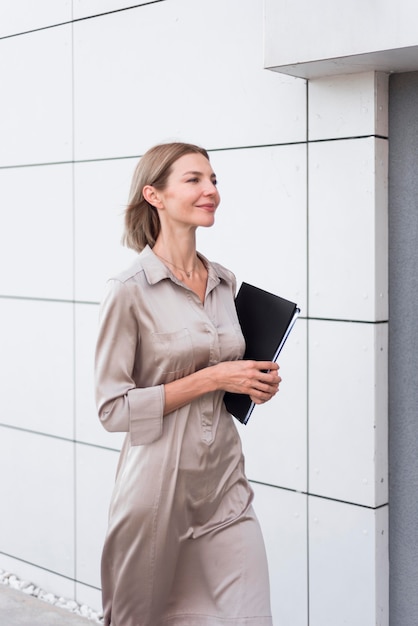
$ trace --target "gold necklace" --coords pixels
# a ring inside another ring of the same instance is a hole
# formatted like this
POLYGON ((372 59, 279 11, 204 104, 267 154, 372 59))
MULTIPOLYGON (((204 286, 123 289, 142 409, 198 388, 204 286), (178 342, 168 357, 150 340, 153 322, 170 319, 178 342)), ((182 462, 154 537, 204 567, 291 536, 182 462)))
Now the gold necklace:
POLYGON ((190 278, 193 271, 195 271, 197 264, 198 259, 196 258, 194 265, 192 269, 188 271, 184 268, 178 266, 166 259, 160 255, 154 252, 154 253, 159 258, 185 274, 188 278, 190 278))

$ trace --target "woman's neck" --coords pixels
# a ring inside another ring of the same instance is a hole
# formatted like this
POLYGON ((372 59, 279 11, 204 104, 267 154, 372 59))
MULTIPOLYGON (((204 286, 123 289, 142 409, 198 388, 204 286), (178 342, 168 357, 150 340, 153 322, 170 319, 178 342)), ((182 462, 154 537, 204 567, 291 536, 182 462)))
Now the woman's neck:
POLYGON ((159 236, 153 248, 154 253, 170 270, 175 276, 197 294, 201 302, 204 303, 207 283, 208 273, 206 265, 198 256, 196 251, 195 240, 183 243, 180 241, 174 245, 166 242, 163 237, 159 236))
POLYGON ((168 240, 160 235, 157 240, 153 248, 154 253, 165 261, 171 263, 172 265, 185 271, 192 271, 196 268, 197 261, 196 244, 195 237, 191 238, 179 238, 175 241, 171 238, 168 240))

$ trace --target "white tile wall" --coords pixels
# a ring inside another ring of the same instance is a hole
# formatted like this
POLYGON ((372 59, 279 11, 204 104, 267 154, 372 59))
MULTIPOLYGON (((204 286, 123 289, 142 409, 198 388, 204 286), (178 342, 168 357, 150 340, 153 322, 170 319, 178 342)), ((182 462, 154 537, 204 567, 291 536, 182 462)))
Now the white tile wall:
POLYGON ((75 425, 75 439, 82 442, 114 449, 120 449, 124 437, 123 433, 108 433, 101 424, 97 414, 94 395, 94 354, 97 335, 99 306, 90 304, 76 304, 75 309, 75 405, 76 412, 75 425))
POLYGON ((79 582, 100 588, 100 570, 101 554, 107 528, 108 510, 115 479, 118 456, 116 452, 79 444, 76 447, 76 532, 77 536, 76 559, 77 567, 76 578, 79 582))
MULTIPOLYGON (((280 359, 283 381, 278 398, 255 411, 249 425, 241 428, 248 472, 256 492, 255 505, 265 537, 270 568, 274 623, 292 626, 387 625, 387 509, 371 507, 387 503, 387 326, 326 320, 386 321, 387 317, 387 144, 381 139, 340 140, 348 136, 387 134, 386 77, 369 74, 311 82, 309 97, 309 140, 338 140, 310 144, 307 170, 306 82, 263 70, 263 2, 169 0, 120 11, 134 4, 121 0, 72 0, 75 23, 0 41, 0 78, 4 96, 0 101, 0 263, 6 268, 0 282, 0 373, 3 411, 0 444, 0 472, 16 479, 0 482, 0 499, 9 505, 0 518, 0 565, 56 593, 100 608, 99 563, 116 463, 123 435, 106 433, 99 423, 93 399, 93 360, 98 308, 106 279, 130 262, 134 254, 119 246, 123 213, 137 156, 159 140, 183 139, 212 148, 211 161, 219 178, 222 201, 214 228, 198 234, 201 252, 233 269, 239 282, 246 280, 298 302, 303 312, 280 359), (1 166, 58 163, 66 164, 6 169, 1 166), (115 13, 83 20, 111 10, 115 13)), ((70 0, 42 0, 35 11, 30 0, 6 1, 0 7, 0 37, 12 30, 38 28, 69 19, 70 0)))
POLYGON ((198 234, 199 247, 210 257, 224 264, 235 272, 238 283, 245 281, 297 302, 306 316, 307 264, 306 241, 307 229, 306 198, 307 194, 306 177, 306 145, 269 147, 216 152, 211 154, 212 165, 219 179, 219 189, 221 196, 221 203, 217 213, 215 227, 206 230, 201 229, 198 234))
POLYGON ((387 433, 387 403, 388 391, 387 370, 388 348, 387 325, 357 324, 310 320, 309 325, 309 489, 312 493, 372 507, 387 503, 388 494, 387 433))
POLYGON ((0 568, 6 571, 16 575, 23 581, 31 582, 42 589, 60 597, 71 599, 75 598, 75 584, 73 579, 51 572, 38 566, 38 564, 31 564, 18 558, 14 558, 4 553, 0 552, 0 568))
POLYGON ((75 295, 77 300, 99 302, 103 296, 106 280, 129 265, 136 253, 122 246, 121 241, 123 229, 123 214, 127 200, 133 172, 138 159, 122 159, 87 163, 76 163, 75 168, 75 295))
POLYGON ((343 4, 326 0, 319 0, 315 2, 293 3, 286 0, 265 0, 266 29, 265 36, 265 54, 267 67, 293 66, 302 76, 305 63, 323 61, 319 69, 320 75, 351 73, 358 71, 362 66, 361 60, 355 57, 363 55, 367 61, 370 53, 374 53, 368 67, 379 65, 380 53, 393 51, 393 55, 384 55, 382 65, 399 71, 399 57, 411 47, 411 59, 408 54, 405 58, 411 62, 404 64, 413 71, 416 69, 416 33, 415 26, 418 15, 418 9, 414 0, 399 0, 381 3, 366 3, 361 0, 351 0, 343 4), (345 70, 342 60, 348 65, 345 70))
POLYGON ((307 566, 307 496, 297 493, 283 490, 263 485, 253 484, 255 494, 254 507, 260 522, 265 542, 269 566, 273 623, 278 625, 301 626, 306 626, 308 622, 308 612, 307 587, 308 583, 307 566))
POLYGON ((282 381, 278 395, 268 403, 256 407, 247 425, 239 425, 246 462, 246 471, 249 479, 300 491, 307 491, 307 347, 306 320, 299 319, 287 341, 279 360, 282 381))
POLYGON ((0 83, 2 87, 2 96, 0 100, 0 166, 66 161, 72 159, 72 120, 71 25, 34 32, 26 35, 1 40, 0 71, 0 83))
POLYGON ((3 479, 0 483, 0 499, 3 504, 0 519, 0 551, 56 573, 74 578, 74 474, 73 447, 70 442, 52 437, 34 434, 1 426, 0 449, 0 456, 3 468, 3 479), (4 480, 6 475, 14 480, 4 480))
POLYGON ((387 222, 387 140, 368 138, 309 144, 309 316, 353 320, 376 321, 386 320, 388 315, 387 222), (376 233, 381 236, 376 242, 376 233), (380 188, 377 196, 376 188, 380 188))
POLYGON ((31 0, 2 0, 0 4, 0 37, 4 37, 44 27, 62 23, 71 20, 71 0, 37 0, 36 3, 31 0))
POLYGON ((388 78, 386 74, 371 72, 341 76, 333 76, 311 80, 308 84, 309 96, 309 119, 308 124, 310 141, 321 139, 352 137, 375 134, 388 137, 388 78))
MULTIPOLYGON (((0 376, 2 383, 2 409, 1 422, 13 426, 67 438, 73 438, 73 315, 72 304, 21 299, 17 300, 2 298, 0 302, 0 343, 1 347, 0 376)), ((33 449, 29 448, 29 457, 34 461, 36 457, 30 457, 33 449)))
POLYGON ((77 159, 138 155, 155 143, 174 138, 201 144, 208 148, 266 144, 304 140, 306 136, 305 82, 263 70, 263 0, 256 0, 243 6, 239 0, 192 3, 187 0, 171 0, 80 22, 74 24, 75 102, 75 151, 77 159))
POLYGON ((42 298, 69 299, 73 297, 73 214, 72 199, 72 165, 56 165, 52 167, 31 167, 0 169, 0 264, 3 270, 0 274, 0 294, 10 296, 20 296, 42 298))
POLYGON ((73 19, 81 19, 90 16, 94 16, 108 12, 115 11, 148 3, 150 0, 73 0, 73 19))
POLYGON ((100 614, 102 611, 102 607, 101 590, 76 582, 75 585, 75 597, 76 601, 80 604, 84 604, 100 614))
POLYGON ((375 510, 313 497, 309 497, 309 586, 310 626, 323 626, 370 625, 389 626, 388 598, 388 509, 385 507, 375 510), (380 567, 376 568, 376 561, 380 567))

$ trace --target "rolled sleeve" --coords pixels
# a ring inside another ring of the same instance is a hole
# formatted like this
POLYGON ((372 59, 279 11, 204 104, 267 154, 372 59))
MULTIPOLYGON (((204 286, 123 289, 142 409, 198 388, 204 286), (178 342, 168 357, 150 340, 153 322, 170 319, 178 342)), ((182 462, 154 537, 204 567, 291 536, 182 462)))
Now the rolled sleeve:
POLYGON ((164 384, 159 386, 140 389, 139 388, 133 389, 128 392, 128 398, 130 418, 130 439, 133 446, 151 443, 161 437, 163 425, 163 414, 165 398, 164 389, 164 384))
POLYGON ((142 387, 137 385, 133 377, 136 350, 140 342, 135 306, 129 289, 121 282, 111 280, 101 306, 99 330, 95 358, 95 376, 96 400, 99 417, 104 428, 112 432, 129 432, 132 446, 152 443, 162 435, 165 396, 163 384, 142 387))

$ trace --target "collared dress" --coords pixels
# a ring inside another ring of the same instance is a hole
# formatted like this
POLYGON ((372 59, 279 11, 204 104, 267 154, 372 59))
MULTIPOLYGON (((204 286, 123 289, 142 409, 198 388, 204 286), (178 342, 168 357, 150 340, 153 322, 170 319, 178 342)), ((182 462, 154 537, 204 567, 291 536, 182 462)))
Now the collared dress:
POLYGON ((204 302, 172 273, 147 246, 129 269, 109 281, 101 307, 95 366, 96 396, 100 420, 107 430, 127 432, 121 452, 110 506, 108 530, 102 554, 102 589, 105 626, 272 626, 266 554, 260 528, 252 507, 253 492, 245 475, 243 453, 235 420, 224 407, 222 391, 211 392, 164 416, 164 385, 219 362, 242 358, 245 346, 234 307, 235 277, 229 270, 200 256, 209 271, 204 302))

